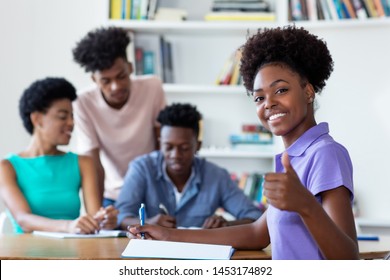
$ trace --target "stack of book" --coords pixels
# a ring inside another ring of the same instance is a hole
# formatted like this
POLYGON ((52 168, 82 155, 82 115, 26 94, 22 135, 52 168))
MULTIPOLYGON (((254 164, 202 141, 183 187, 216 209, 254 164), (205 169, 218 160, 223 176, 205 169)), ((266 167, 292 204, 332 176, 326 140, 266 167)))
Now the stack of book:
POLYGON ((211 12, 205 15, 205 21, 214 21, 218 20, 225 21, 231 21, 235 20, 242 21, 274 21, 276 17, 275 13, 270 11, 270 4, 265 0, 214 0, 212 5, 211 12))
POLYGON ((256 124, 243 124, 242 127, 242 132, 239 134, 234 134, 230 135, 230 141, 232 148, 236 149, 247 150, 264 150, 265 145, 273 144, 273 138, 272 133, 266 130, 263 126, 256 124))
POLYGON ((159 76, 164 83, 174 83, 174 72, 172 50, 172 43, 168 41, 162 36, 158 36, 150 42, 147 37, 143 42, 139 37, 136 45, 134 42, 134 36, 133 32, 129 32, 131 42, 128 47, 127 53, 128 59, 134 64, 134 73, 137 75, 154 75, 159 76))
POLYGON ((246 196, 253 201, 255 205, 259 207, 260 209, 264 210, 267 208, 267 204, 265 196, 263 194, 263 173, 243 173, 240 178, 238 184, 239 188, 243 191, 246 196))
POLYGON ((239 69, 240 68, 241 52, 240 50, 235 51, 237 52, 232 53, 229 57, 225 62, 215 82, 216 85, 238 85, 242 84, 242 78, 239 69))
POLYGON ((329 20, 352 19, 356 19, 377 18, 390 16, 390 0, 289 0, 289 21, 295 21, 310 20, 314 21, 319 20, 329 20))
POLYGON ((153 20, 155 16, 157 10, 158 4, 158 0, 109 0, 109 19, 121 19, 126 20, 124 19, 139 20, 153 20))
POLYGON ((135 65, 136 75, 147 75, 152 74, 150 75, 156 74, 155 63, 155 56, 154 52, 149 50, 145 50, 144 48, 138 47, 136 48, 135 49, 135 65))

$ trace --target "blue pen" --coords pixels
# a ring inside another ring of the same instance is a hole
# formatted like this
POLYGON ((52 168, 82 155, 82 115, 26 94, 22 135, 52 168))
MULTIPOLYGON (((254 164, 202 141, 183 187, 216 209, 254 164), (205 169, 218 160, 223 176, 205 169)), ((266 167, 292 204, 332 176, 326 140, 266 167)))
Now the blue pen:
POLYGON ((375 235, 367 235, 361 234, 363 235, 358 235, 357 237, 358 241, 379 241, 379 236, 375 235))
MULTIPOLYGON (((139 213, 140 225, 143 226, 144 226, 145 222, 145 204, 143 203, 141 203, 141 207, 139 209, 139 213)), ((145 234, 143 233, 141 233, 141 239, 145 239, 145 234)))

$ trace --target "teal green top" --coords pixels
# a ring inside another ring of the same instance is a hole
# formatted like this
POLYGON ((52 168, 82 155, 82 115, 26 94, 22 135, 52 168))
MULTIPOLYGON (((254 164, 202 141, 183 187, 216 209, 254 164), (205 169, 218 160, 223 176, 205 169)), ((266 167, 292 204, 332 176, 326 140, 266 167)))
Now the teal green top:
MULTIPOLYGON (((81 178, 77 155, 73 153, 69 152, 62 155, 47 155, 30 158, 25 158, 15 154, 8 155, 7 159, 12 165, 15 171, 17 183, 29 205, 33 214, 53 219, 61 219, 72 220, 77 218, 80 214, 81 203, 79 193, 81 186, 81 178)), ((9 211, 7 211, 13 225, 14 233, 23 233, 23 231, 12 216, 9 211)))

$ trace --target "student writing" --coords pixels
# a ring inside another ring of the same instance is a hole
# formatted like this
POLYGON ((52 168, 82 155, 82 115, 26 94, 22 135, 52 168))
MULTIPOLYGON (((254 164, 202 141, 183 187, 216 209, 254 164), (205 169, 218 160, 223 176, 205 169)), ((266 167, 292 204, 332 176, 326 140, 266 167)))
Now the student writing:
POLYGON ((138 209, 141 203, 145 203, 147 219, 146 223, 159 225, 172 228, 177 227, 194 227, 213 228, 252 222, 258 218, 262 213, 244 194, 231 179, 229 173, 224 169, 204 159, 198 158, 196 154, 202 143, 198 140, 201 115, 193 105, 189 104, 174 103, 161 111, 157 119, 161 126, 160 139, 160 150, 139 157, 130 163, 121 192, 115 205, 120 212, 118 218, 120 225, 124 229, 133 224, 138 224, 138 209), (237 218, 233 221, 226 221, 221 215, 215 215, 215 211, 220 207, 237 218))
POLYGON ((29 147, 17 154, 12 154, 0 162, 0 194, 4 202, 16 233, 30 232, 34 230, 76 233, 94 233, 102 228, 111 229, 116 228, 117 218, 117 210, 112 206, 101 208, 98 191, 95 168, 92 160, 84 156, 79 156, 71 152, 61 151, 57 146, 69 144, 74 126, 72 105, 72 101, 77 98, 75 89, 69 82, 62 78, 46 78, 32 83, 24 92, 19 103, 19 110, 25 128, 32 135, 29 147), (86 210, 86 214, 80 215, 81 206, 80 195, 80 188, 82 191, 86 210))

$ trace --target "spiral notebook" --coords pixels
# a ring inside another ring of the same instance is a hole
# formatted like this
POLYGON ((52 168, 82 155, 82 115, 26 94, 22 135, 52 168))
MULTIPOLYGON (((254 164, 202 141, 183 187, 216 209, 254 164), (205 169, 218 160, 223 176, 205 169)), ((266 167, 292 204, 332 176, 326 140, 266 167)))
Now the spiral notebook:
POLYGON ((131 239, 122 254, 122 257, 127 258, 138 258, 181 259, 223 260, 229 260, 235 251, 232 246, 224 245, 206 244, 182 242, 149 240, 131 239))

